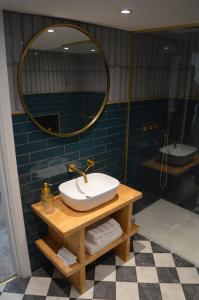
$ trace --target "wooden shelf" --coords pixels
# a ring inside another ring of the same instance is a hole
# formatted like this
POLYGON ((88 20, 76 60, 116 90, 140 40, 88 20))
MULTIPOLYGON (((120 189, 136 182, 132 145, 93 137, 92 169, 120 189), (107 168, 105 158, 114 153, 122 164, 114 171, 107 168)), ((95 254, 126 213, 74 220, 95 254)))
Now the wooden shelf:
POLYGON ((125 241, 126 241, 126 239, 137 233, 139 229, 139 226, 135 224, 132 224, 131 229, 130 229, 128 234, 123 233, 121 237, 115 240, 103 248, 101 249, 96 253, 92 255, 91 255, 87 253, 85 255, 85 265, 87 265, 94 261, 98 258, 116 247, 125 241))
MULTIPOLYGON (((191 168, 192 168, 199 164, 199 155, 196 155, 193 160, 193 161, 183 166, 177 167, 171 166, 167 166, 167 173, 175 176, 180 175, 191 168)), ((144 162, 142 165, 149 168, 159 171, 161 171, 161 163, 158 162, 155 157, 155 159, 149 160, 144 162)), ((163 169, 163 172, 165 172, 165 166, 163 169)))
POLYGON ((135 224, 131 224, 128 234, 129 238, 130 237, 136 234, 139 230, 139 225, 135 224))
POLYGON ((36 241, 36 245, 41 252, 53 263, 58 270, 64 274, 79 293, 83 293, 86 289, 85 270, 86 266, 110 250, 114 249, 116 255, 124 261, 127 261, 129 257, 130 247, 130 237, 138 232, 139 226, 131 223, 133 204, 136 201, 142 198, 142 193, 124 185, 120 185, 117 195, 110 201, 92 210, 85 212, 81 212, 75 211, 63 203, 61 196, 55 196, 55 211, 49 215, 45 214, 43 207, 41 202, 33 204, 32 207, 33 211, 48 225, 48 236, 36 241), (86 227, 106 217, 107 216, 111 216, 120 224, 123 231, 122 236, 106 246, 93 255, 87 254, 85 250, 85 233, 86 227), (78 262, 70 266, 66 266, 62 260, 57 255, 58 251, 62 246, 66 247, 77 256, 78 262))
POLYGON ((55 197, 55 205, 56 207, 55 212, 49 215, 45 214, 41 202, 36 203, 32 205, 32 208, 35 213, 36 214, 55 231, 62 235, 69 235, 74 232, 83 227, 85 227, 111 214, 125 206, 138 200, 142 197, 142 193, 126 186, 121 184, 118 190, 118 192, 114 199, 100 206, 86 212, 82 212, 76 211, 64 204, 60 195, 55 197))
POLYGON ((59 270, 67 277, 71 275, 77 271, 80 270, 81 266, 82 265, 78 262, 72 265, 68 266, 66 266, 62 260, 57 256, 57 254, 58 250, 62 247, 59 244, 49 237, 47 237, 49 236, 45 237, 36 241, 36 245, 41 252, 52 262, 55 267, 59 270))

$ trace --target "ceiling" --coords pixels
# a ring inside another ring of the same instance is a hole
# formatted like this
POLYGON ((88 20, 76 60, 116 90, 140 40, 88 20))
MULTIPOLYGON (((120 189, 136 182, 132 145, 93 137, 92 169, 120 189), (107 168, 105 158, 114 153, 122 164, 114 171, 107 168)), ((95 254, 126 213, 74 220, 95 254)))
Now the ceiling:
POLYGON ((27 13, 50 16, 69 19, 76 20, 127 30, 151 29, 152 28, 172 26, 183 24, 199 23, 199 0, 99 0, 21 0, 0 0, 0 7, 1 9, 27 13), (134 12, 129 15, 123 15, 119 13, 119 9, 129 8, 134 12))

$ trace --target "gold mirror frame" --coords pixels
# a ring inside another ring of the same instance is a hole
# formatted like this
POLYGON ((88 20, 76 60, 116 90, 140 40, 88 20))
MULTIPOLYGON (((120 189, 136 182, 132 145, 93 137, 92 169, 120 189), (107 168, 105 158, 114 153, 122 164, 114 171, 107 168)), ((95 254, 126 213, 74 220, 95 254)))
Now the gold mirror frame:
POLYGON ((45 132, 51 135, 59 137, 71 137, 83 133, 96 123, 96 122, 102 113, 108 100, 108 98, 110 87, 110 76, 109 65, 105 54, 104 51, 101 46, 91 34, 84 29, 77 25, 65 23, 61 23, 59 24, 55 24, 48 26, 47 26, 35 34, 28 43, 23 52, 20 58, 17 70, 17 80, 18 90, 21 102, 23 107, 25 111, 28 115, 29 117, 35 125, 45 132), (85 126, 80 129, 73 132, 65 133, 60 133, 52 132, 40 125, 40 123, 35 120, 27 106, 23 94, 23 89, 22 70, 25 58, 26 58, 27 53, 31 46, 37 38, 38 37, 49 29, 56 27, 67 27, 76 29, 87 35, 96 46, 97 47, 102 58, 105 66, 107 79, 106 80, 106 86, 105 95, 101 106, 99 110, 93 119, 85 126))

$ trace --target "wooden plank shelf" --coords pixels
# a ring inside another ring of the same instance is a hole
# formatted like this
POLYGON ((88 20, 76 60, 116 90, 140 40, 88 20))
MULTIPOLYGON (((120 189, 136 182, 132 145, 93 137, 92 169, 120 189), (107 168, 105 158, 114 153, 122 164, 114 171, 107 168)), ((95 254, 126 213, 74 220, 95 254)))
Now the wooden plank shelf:
POLYGON ((72 264, 74 265, 66 266, 64 263, 57 255, 58 249, 62 247, 61 246, 57 244, 54 240, 47 236, 43 238, 36 241, 36 245, 41 252, 50 260, 55 267, 67 277, 68 277, 77 271, 81 269, 81 265, 79 262, 72 264))
MULTIPOLYGON (((197 154, 193 159, 193 161, 183 166, 167 166, 167 173, 171 175, 177 176, 182 174, 192 168, 198 165, 199 165, 199 154, 197 154)), ((161 171, 161 163, 157 161, 157 158, 143 162, 142 166, 159 171, 161 171)), ((165 164, 163 168, 162 167, 163 172, 166 172, 165 169, 166 171, 165 164)))
POLYGON ((44 214, 43 208, 41 202, 36 203, 32 205, 32 208, 35 213, 54 230, 58 232, 59 234, 64 235, 69 235, 74 232, 83 227, 85 227, 111 214, 130 203, 134 202, 138 200, 142 197, 142 193, 126 186, 121 184, 119 188, 116 196, 110 201, 104 204, 89 211, 82 212, 76 211, 64 204, 60 195, 55 197, 55 204, 56 208, 54 213, 50 214, 51 215, 44 214))
POLYGON ((86 266, 104 254, 113 249, 114 249, 116 255, 124 261, 127 261, 129 257, 130 247, 130 237, 137 233, 139 229, 138 225, 132 223, 131 219, 132 215, 133 203, 142 198, 142 193, 126 186, 121 184, 115 197, 110 201, 90 211, 82 212, 75 211, 63 203, 61 196, 54 197, 56 210, 50 215, 45 214, 41 201, 32 205, 33 210, 48 226, 48 236, 36 241, 36 245, 41 252, 54 264, 57 269, 64 274, 81 295, 86 290, 85 269, 86 266), (93 255, 87 254, 85 248, 85 231, 88 226, 106 217, 107 216, 111 216, 120 224, 123 231, 122 236, 106 246, 93 255), (66 266, 62 260, 57 255, 58 251, 62 246, 66 247, 77 256, 78 262, 70 266, 66 266))

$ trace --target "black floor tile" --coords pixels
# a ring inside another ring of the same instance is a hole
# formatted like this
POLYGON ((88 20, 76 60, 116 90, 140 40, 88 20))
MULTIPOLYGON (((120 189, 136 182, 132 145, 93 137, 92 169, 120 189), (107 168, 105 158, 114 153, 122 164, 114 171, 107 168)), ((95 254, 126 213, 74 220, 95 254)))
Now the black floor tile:
POLYGON ((47 298, 45 296, 41 296, 31 295, 24 295, 23 300, 44 300, 47 298))
POLYGON ((154 258, 152 253, 137 253, 136 252, 135 257, 136 266, 155 266, 154 258))
POLYGON ((194 284, 184 284, 182 285, 186 299, 187 300, 198 300, 199 298, 199 285, 197 284, 198 285, 194 284))
POLYGON ((152 249, 153 253, 170 253, 170 251, 159 245, 152 241, 151 244, 152 249))
POLYGON ((94 289, 94 293, 93 298, 96 299, 102 299, 115 300, 116 298, 116 283, 114 282, 105 282, 101 281, 99 282, 95 282, 94 289))
POLYGON ((176 270, 176 268, 170 267, 156 267, 159 280, 160 283, 178 283, 180 282, 178 274, 176 270))
POLYGON ((48 296, 64 297, 68 297, 70 296, 71 286, 67 280, 65 279, 54 279, 56 278, 52 279, 48 292, 48 296))
POLYGON ((113 252, 108 252, 110 253, 107 253, 101 257, 96 260, 96 264, 105 265, 115 265, 115 256, 113 252))
POLYGON ((145 283, 142 283, 138 284, 140 300, 162 300, 162 298, 159 284, 151 284, 145 283))
POLYGON ((116 268, 116 281, 132 282, 136 282, 137 281, 136 268, 137 267, 125 266, 121 266, 120 268, 120 266, 116 268))
POLYGON ((50 277, 53 275, 48 274, 43 267, 41 268, 40 268, 36 270, 32 273, 33 276, 38 277, 50 277))
POLYGON ((86 279, 89 280, 94 280, 95 276, 95 264, 90 264, 92 265, 88 265, 86 268, 86 279))
POLYGON ((173 253, 173 255, 172 253, 173 257, 176 267, 194 267, 194 265, 181 257, 173 253))
POLYGON ((12 281, 8 282, 4 288, 4 292, 13 293, 17 293, 21 294, 25 293, 25 291, 27 287, 29 281, 29 277, 28 279, 15 278, 17 279, 13 279, 12 281))

